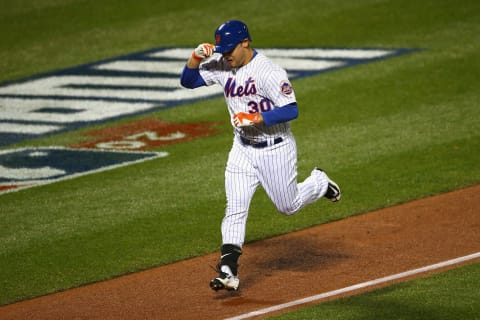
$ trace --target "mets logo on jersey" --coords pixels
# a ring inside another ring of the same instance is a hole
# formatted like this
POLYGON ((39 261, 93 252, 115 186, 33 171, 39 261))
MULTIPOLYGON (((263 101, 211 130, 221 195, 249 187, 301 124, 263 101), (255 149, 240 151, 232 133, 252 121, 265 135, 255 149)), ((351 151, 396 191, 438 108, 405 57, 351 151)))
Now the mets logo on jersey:
POLYGON ((281 83, 281 91, 284 95, 288 95, 292 94, 293 90, 292 86, 291 85, 287 80, 283 80, 281 83))

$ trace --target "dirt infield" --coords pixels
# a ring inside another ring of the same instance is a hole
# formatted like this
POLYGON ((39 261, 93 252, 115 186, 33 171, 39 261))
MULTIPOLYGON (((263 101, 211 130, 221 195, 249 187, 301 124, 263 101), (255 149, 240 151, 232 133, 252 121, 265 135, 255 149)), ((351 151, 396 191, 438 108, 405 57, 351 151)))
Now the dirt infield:
MULTIPOLYGON (((480 252, 480 185, 365 214, 301 231, 245 245, 240 268, 241 288, 238 292, 213 292, 208 285, 210 278, 215 275, 210 266, 215 265, 218 258, 217 254, 191 259, 114 279, 6 306, 0 308, 0 319, 223 319, 360 283, 474 253, 480 252)), ((393 283, 389 282, 379 286, 383 286, 393 283)))

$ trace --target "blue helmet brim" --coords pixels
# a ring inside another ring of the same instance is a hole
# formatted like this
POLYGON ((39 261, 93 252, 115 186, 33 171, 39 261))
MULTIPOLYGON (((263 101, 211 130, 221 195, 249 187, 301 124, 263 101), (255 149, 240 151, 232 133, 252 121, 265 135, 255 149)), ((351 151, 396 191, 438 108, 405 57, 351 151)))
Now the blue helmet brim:
POLYGON ((224 53, 231 51, 235 48, 237 44, 229 44, 225 45, 215 45, 215 52, 223 54, 224 53))

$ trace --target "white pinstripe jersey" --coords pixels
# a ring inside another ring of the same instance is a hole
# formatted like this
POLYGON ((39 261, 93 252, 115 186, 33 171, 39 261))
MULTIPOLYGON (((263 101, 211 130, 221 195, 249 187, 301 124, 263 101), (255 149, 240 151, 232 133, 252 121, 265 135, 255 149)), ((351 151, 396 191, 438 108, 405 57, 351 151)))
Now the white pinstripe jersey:
MULTIPOLYGON (((231 119, 233 115, 239 112, 263 112, 287 105, 296 101, 295 94, 284 69, 274 63, 263 54, 256 52, 256 54, 249 63, 239 68, 231 68, 222 56, 216 56, 204 63, 200 67, 200 74, 207 85, 220 84, 224 89, 224 94, 231 119)), ((285 136, 290 134, 290 124, 287 122, 270 126, 260 125, 241 128, 235 128, 235 134, 243 136, 251 140, 258 141, 263 141, 281 136, 285 136)))

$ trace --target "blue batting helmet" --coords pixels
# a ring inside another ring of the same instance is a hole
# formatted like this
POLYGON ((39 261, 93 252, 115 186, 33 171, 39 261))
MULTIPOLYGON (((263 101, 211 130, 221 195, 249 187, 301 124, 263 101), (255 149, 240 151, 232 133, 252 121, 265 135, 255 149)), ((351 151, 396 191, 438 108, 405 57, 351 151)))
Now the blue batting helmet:
POLYGON ((223 53, 228 52, 232 50, 241 42, 246 39, 252 41, 246 24, 238 20, 231 20, 224 23, 217 28, 215 32, 215 42, 216 40, 215 50, 216 52, 223 53))

